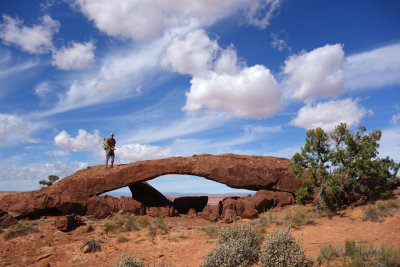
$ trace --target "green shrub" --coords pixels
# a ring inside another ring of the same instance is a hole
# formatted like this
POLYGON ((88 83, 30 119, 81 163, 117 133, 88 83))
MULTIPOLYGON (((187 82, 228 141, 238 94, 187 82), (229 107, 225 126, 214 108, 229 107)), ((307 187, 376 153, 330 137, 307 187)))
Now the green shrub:
POLYGON ((117 242, 119 243, 128 242, 130 239, 122 235, 121 235, 119 236, 118 237, 117 242))
POLYGON ((362 219, 364 221, 370 220, 374 222, 382 222, 383 220, 380 216, 376 207, 372 206, 368 206, 364 211, 364 215, 362 219))
POLYGON ((259 263, 263 267, 267 267, 271 266, 278 267, 305 267, 313 265, 312 261, 305 256, 303 247, 292 236, 289 229, 281 229, 268 235, 264 243, 261 248, 260 259, 259 263))
POLYGON ((376 252, 377 256, 374 261, 376 264, 376 266, 380 266, 395 267, 400 267, 400 248, 395 249, 391 247, 385 246, 381 246, 376 252))
POLYGON ((113 232, 115 231, 121 227, 121 222, 113 220, 107 220, 104 225, 104 229, 105 233, 113 232))
POLYGON ((114 267, 143 267, 144 265, 142 261, 136 259, 131 256, 127 255, 123 255, 121 259, 121 261, 117 261, 113 266, 114 267))
POLYGON ((141 227, 146 227, 150 225, 151 224, 148 218, 146 217, 142 217, 144 218, 140 218, 138 221, 138 222, 141 227))
POLYGON ((321 249, 317 257, 317 261, 320 263, 324 262, 328 262, 340 256, 340 254, 337 249, 336 249, 330 244, 321 248, 321 249))
POLYGON ((168 232, 169 228, 170 228, 169 224, 167 224, 162 216, 156 216, 153 222, 156 227, 160 229, 163 234, 169 233, 168 232))
POLYGON ((137 224, 137 222, 133 214, 128 213, 123 216, 120 221, 122 225, 122 230, 126 232, 139 230, 139 228, 137 224))
POLYGON ((59 177, 55 175, 49 175, 47 179, 49 180, 45 180, 45 179, 39 181, 39 185, 40 184, 44 186, 50 186, 56 182, 58 179, 59 181, 59 177))
POLYGON ((301 210, 298 210, 294 213, 286 215, 285 220, 290 222, 293 227, 298 227, 302 225, 308 225, 312 224, 313 225, 317 224, 317 216, 316 214, 303 209, 299 209, 301 210))
POLYGON ((210 225, 206 225, 202 227, 202 229, 210 238, 214 238, 218 236, 218 227, 214 227, 210 225))
POLYGON ((208 254, 206 260, 202 265, 204 267, 213 267, 217 266, 226 267, 233 267, 248 266, 257 261, 258 257, 258 251, 261 240, 261 234, 250 226, 249 225, 239 226, 235 225, 220 231, 217 247, 208 254))
POLYGON ((360 127, 355 133, 351 133, 344 122, 336 127, 334 132, 329 135, 320 128, 308 130, 306 134, 306 142, 305 146, 301 148, 301 152, 294 155, 291 160, 293 174, 302 181, 302 187, 296 193, 296 199, 297 203, 304 204, 307 200, 311 200, 314 193, 318 192, 321 205, 331 210, 335 210, 343 206, 356 201, 379 198, 382 194, 386 194, 400 183, 396 177, 400 165, 388 158, 378 158, 378 143, 382 134, 380 130, 375 130, 365 135, 366 127, 360 127))

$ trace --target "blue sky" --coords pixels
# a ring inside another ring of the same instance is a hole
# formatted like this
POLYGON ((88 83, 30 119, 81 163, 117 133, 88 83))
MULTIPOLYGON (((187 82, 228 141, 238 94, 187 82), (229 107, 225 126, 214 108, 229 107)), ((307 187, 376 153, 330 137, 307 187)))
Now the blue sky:
MULTIPOLYGON (((103 164, 102 138, 114 131, 117 142, 117 164, 142 160, 207 153, 213 154, 232 153, 291 157, 304 143, 306 129, 318 127, 330 131, 340 122, 346 122, 353 130, 362 124, 369 129, 382 129, 380 156, 389 156, 400 163, 400 30, 400 1, 209 0, 150 0, 70 0, 20 1, 0 1, 0 148, 1 162, 0 191, 20 191, 37 189, 39 180, 52 173, 64 177, 89 165, 103 164)), ((235 190, 197 177, 169 175, 150 182, 162 192, 192 192, 223 193, 235 190)))

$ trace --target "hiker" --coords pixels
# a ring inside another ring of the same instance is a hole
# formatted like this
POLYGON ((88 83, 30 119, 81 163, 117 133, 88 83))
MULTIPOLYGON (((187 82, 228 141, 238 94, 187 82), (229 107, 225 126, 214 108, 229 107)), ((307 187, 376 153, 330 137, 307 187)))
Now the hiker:
POLYGON ((105 169, 107 169, 108 163, 109 158, 111 157, 111 167, 109 168, 113 168, 114 161, 115 155, 114 151, 115 149, 116 142, 114 138, 114 134, 112 133, 111 133, 109 138, 107 139, 106 144, 106 154, 105 169))

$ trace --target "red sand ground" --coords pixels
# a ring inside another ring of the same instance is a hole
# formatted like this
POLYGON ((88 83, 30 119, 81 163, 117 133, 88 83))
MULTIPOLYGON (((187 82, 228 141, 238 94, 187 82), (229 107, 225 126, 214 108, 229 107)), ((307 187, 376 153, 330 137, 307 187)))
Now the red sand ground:
MULTIPOLYGON (((167 234, 163 234, 159 231, 153 240, 147 228, 143 228, 137 231, 105 233, 104 228, 105 220, 96 220, 86 219, 86 223, 94 226, 95 230, 90 233, 83 233, 84 225, 69 233, 59 232, 53 226, 55 217, 44 217, 29 222, 39 229, 40 233, 31 233, 26 236, 5 240, 4 236, 7 230, 0 235, 0 266, 21 266, 25 265, 38 266, 112 266, 125 253, 141 259, 152 266, 157 266, 163 263, 167 266, 199 266, 208 252, 215 247, 217 239, 209 237, 201 228, 208 225, 222 227, 227 225, 222 223, 211 223, 200 218, 191 218, 183 214, 182 216, 163 219, 171 226, 167 234), (91 253, 84 253, 79 249, 85 242, 92 239, 101 240, 101 252, 91 253), (118 243, 117 238, 122 235, 130 239, 128 242, 118 243)), ((367 241, 376 246, 383 244, 400 247, 400 208, 392 217, 385 217, 383 222, 362 221, 364 207, 349 208, 341 212, 340 216, 334 216, 331 220, 327 217, 319 217, 317 225, 308 225, 292 230, 294 236, 302 239, 307 254, 315 259, 321 247, 327 244, 331 244, 335 246, 343 246, 346 240, 367 241)), ((282 208, 275 208, 272 212, 281 217, 298 209, 303 209, 305 207, 291 206, 282 208)), ((267 234, 279 227, 271 223, 264 228, 267 234)), ((400 191, 397 191, 396 200, 400 204, 400 191)), ((247 223, 252 220, 241 219, 238 223, 247 223)), ((313 210, 312 206, 308 206, 304 209, 313 210)), ((143 216, 148 218, 151 223, 154 218, 143 216)), ((121 213, 114 215, 121 218, 121 213)))

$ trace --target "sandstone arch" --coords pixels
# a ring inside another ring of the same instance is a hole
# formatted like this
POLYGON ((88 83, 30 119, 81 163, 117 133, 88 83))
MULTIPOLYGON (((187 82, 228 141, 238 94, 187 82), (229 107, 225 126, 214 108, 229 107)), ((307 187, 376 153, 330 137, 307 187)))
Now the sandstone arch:
POLYGON ((56 212, 63 214, 73 213, 84 214, 89 198, 112 190, 147 181, 166 174, 181 174, 194 175, 228 185, 229 187, 247 189, 256 191, 262 189, 294 193, 301 185, 292 173, 289 159, 263 156, 250 156, 230 154, 215 155, 204 154, 188 157, 173 157, 165 159, 144 161, 118 166, 112 169, 105 170, 103 165, 96 166, 81 170, 49 187, 33 191, 13 194, 0 197, 0 209, 7 212, 14 217, 19 218, 39 213, 56 212))

